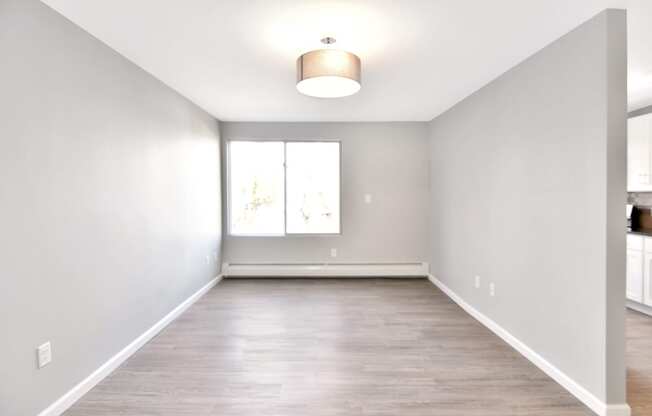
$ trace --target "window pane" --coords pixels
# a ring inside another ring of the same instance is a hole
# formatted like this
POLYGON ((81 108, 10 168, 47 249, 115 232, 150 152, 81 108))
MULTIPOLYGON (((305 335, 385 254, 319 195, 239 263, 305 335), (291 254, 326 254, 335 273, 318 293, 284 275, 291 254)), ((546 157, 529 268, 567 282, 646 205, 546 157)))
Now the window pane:
POLYGON ((230 191, 230 230, 232 234, 284 234, 284 146, 282 142, 230 142, 229 147, 230 191))
POLYGON ((340 233, 340 144, 333 142, 286 142, 287 229, 287 233, 340 233))

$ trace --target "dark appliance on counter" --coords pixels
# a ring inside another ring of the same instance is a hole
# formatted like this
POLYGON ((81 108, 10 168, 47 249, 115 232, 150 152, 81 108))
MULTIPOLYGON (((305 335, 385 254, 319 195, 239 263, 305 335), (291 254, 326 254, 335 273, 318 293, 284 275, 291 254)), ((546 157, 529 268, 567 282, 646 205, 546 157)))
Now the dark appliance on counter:
POLYGON ((628 204, 626 209, 627 221, 627 225, 628 231, 637 230, 640 228, 640 210, 637 206, 628 204))
POLYGON ((627 205, 627 213, 628 231, 640 231, 645 232, 652 233, 652 208, 647 206, 627 205))

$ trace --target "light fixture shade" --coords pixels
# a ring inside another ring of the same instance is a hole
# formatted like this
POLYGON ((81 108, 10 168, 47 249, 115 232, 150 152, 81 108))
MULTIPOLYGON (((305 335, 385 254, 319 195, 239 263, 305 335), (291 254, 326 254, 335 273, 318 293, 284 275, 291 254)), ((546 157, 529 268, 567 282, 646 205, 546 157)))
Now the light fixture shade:
POLYGON ((303 94, 315 97, 326 98, 344 97, 357 93, 361 87, 360 81, 361 75, 361 62, 358 56, 346 51, 331 49, 321 49, 308 52, 299 57, 297 61, 297 89, 303 94))

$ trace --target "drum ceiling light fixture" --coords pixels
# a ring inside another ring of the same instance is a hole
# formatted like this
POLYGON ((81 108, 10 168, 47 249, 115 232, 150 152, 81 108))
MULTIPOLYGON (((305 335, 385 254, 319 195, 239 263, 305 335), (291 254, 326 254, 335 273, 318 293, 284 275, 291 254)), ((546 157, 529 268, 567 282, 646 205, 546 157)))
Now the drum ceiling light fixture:
MULTIPOLYGON (((300 93, 313 97, 326 98, 333 98, 349 96, 358 92, 361 87, 361 62, 359 57, 350 52, 334 49, 320 49, 308 52, 300 56, 297 60, 297 88, 300 93)), ((337 41, 331 37, 327 37, 320 40, 326 45, 331 45, 337 41)))

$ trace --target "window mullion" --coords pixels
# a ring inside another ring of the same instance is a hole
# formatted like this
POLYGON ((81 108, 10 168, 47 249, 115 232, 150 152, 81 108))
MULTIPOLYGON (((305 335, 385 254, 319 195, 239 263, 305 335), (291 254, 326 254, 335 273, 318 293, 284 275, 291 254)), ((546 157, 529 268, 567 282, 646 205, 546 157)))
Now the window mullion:
POLYGON ((284 170, 283 168, 284 176, 284 236, 287 236, 287 221, 288 223, 287 216, 287 142, 283 140, 283 146, 284 150, 283 155, 284 155, 283 164, 284 170))

